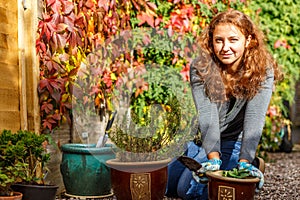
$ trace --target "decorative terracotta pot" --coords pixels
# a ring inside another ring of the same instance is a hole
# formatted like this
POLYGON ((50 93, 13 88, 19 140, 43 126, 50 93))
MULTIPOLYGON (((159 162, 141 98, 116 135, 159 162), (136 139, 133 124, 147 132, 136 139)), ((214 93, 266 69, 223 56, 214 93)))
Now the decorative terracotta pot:
POLYGON ((15 184, 11 186, 13 190, 19 192, 23 194, 23 196, 22 200, 42 200, 40 199, 47 200, 55 200, 56 196, 56 191, 57 193, 58 186, 54 185, 37 185, 19 184, 15 184))
POLYGON ((243 179, 234 178, 230 177, 226 177, 222 176, 223 171, 219 170, 221 171, 207 172, 206 174, 209 179, 208 186, 208 192, 209 200, 254 200, 256 184, 260 181, 259 180, 258 178, 251 177, 243 179))
POLYGON ((111 179, 113 191, 118 200, 124 200, 162 200, 164 196, 166 188, 167 178, 167 166, 171 159, 161 160, 163 161, 139 162, 121 162, 115 159, 107 160, 106 164, 111 168, 111 179))
POLYGON ((23 194, 19 192, 12 192, 15 194, 12 196, 0 196, 0 200, 22 200, 22 198, 23 194))

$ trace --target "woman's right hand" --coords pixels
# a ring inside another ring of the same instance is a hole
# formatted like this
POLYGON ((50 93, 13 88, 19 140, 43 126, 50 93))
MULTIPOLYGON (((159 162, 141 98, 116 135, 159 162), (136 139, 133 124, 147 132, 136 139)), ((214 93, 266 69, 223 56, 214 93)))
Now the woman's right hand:
POLYGON ((222 161, 220 159, 216 158, 211 158, 213 159, 209 159, 207 162, 201 163, 202 167, 196 172, 193 172, 193 177, 197 182, 206 183, 208 182, 208 179, 205 174, 208 171, 215 171, 219 170, 222 163, 222 161))

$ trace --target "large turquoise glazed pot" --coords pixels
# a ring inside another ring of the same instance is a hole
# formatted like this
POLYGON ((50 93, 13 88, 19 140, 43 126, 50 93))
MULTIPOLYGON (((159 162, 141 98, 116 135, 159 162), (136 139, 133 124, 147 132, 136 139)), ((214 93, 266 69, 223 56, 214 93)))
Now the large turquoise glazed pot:
POLYGON ((106 196, 111 194, 111 189, 110 168, 105 165, 107 160, 115 158, 112 144, 106 144, 105 147, 97 148, 95 144, 62 144, 62 161, 60 167, 61 172, 66 192, 66 195, 73 196, 78 196, 101 197, 106 196))

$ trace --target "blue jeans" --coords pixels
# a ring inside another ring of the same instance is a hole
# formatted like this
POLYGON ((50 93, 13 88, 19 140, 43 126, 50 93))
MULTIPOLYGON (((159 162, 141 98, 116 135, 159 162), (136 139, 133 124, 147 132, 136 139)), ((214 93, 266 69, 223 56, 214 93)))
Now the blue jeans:
MULTIPOLYGON (((166 196, 171 197, 179 197, 185 200, 204 200, 208 198, 207 184, 198 183, 194 180, 192 176, 192 172, 182 164, 175 158, 168 166, 168 181, 167 185, 166 196)), ((225 170, 229 170, 236 167, 239 159, 241 145, 241 141, 221 141, 221 156, 222 164, 220 169, 225 170)), ((189 142, 187 150, 184 154, 189 157, 193 158, 200 163, 206 162, 208 160, 205 151, 202 147, 197 146, 194 142, 189 142)))

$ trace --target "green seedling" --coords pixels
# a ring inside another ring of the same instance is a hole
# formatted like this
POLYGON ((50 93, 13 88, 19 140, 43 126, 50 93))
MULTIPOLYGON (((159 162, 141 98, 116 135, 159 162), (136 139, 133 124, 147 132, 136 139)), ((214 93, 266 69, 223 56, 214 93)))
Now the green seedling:
POLYGON ((234 168, 231 170, 227 170, 223 171, 223 174, 222 175, 226 177, 229 177, 242 179, 250 176, 249 171, 250 170, 244 169, 240 169, 234 168))

